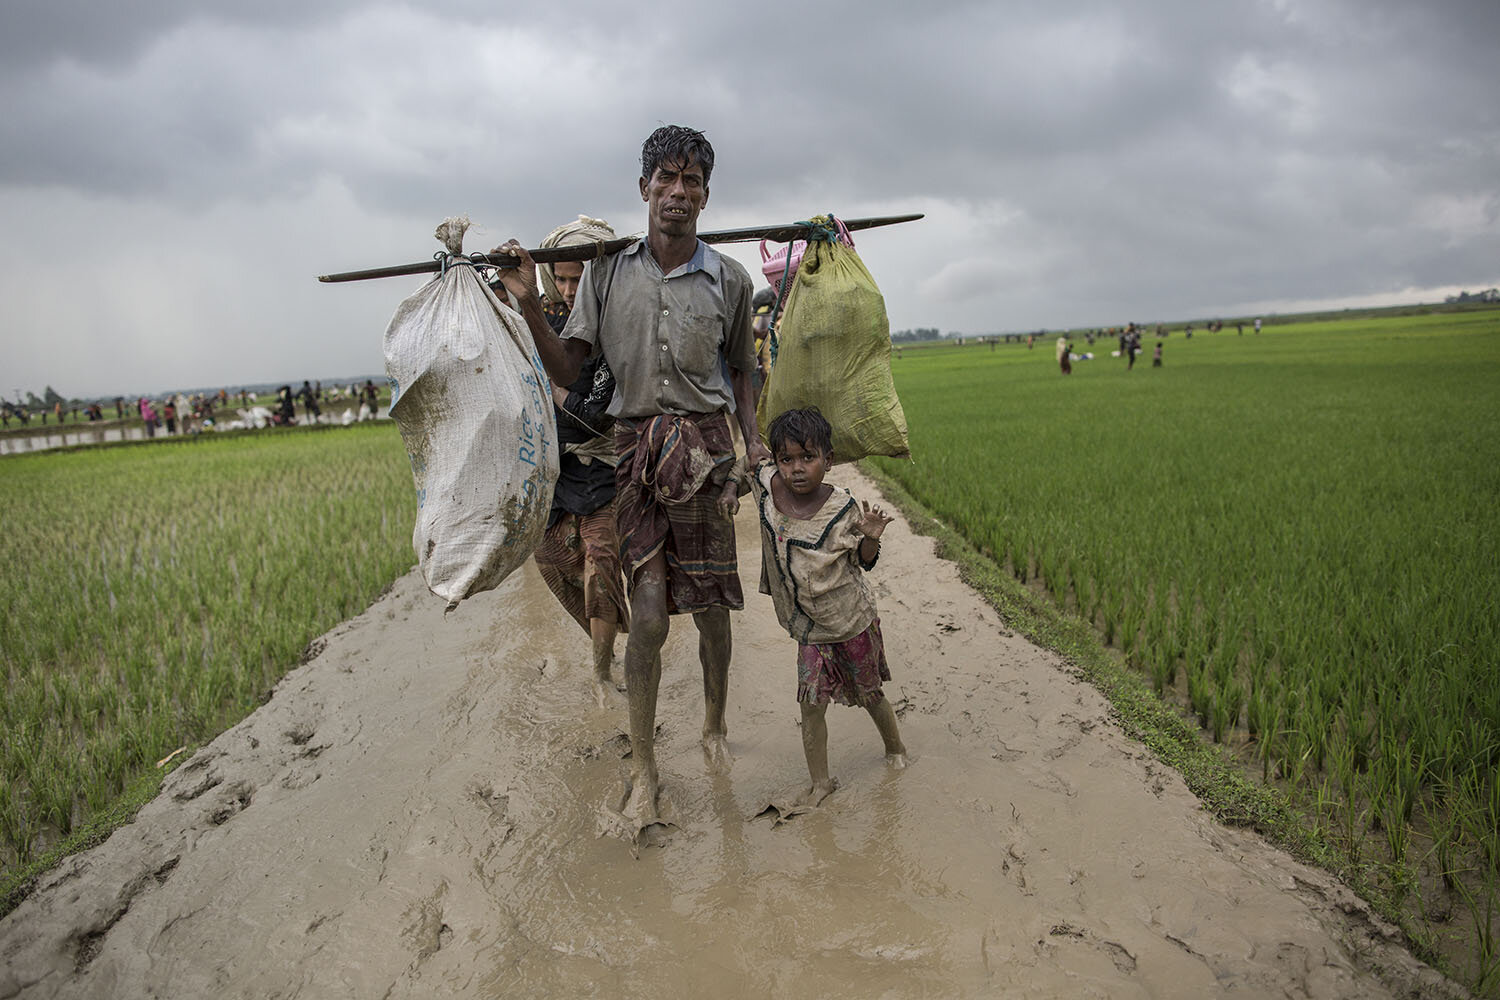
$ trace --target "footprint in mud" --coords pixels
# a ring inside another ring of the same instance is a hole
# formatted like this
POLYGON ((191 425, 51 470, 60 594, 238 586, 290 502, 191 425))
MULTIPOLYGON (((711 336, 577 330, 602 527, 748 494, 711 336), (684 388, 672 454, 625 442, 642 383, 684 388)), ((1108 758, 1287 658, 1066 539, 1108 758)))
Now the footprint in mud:
POLYGON ((1043 754, 1043 758, 1048 761, 1054 761, 1068 754, 1082 742, 1082 736, 1076 732, 1066 737, 1062 743, 1043 754))
POLYGON ((298 746, 305 746, 316 733, 316 725, 306 721, 300 721, 283 731, 282 735, 292 744, 298 746))
POLYGON ((962 626, 956 620, 952 614, 945 613, 937 616, 935 623, 935 628, 937 633, 946 634, 951 634, 962 630, 962 626))
MULTIPOLYGON (((105 938, 143 892, 165 885, 180 862, 180 855, 172 855, 151 871, 138 874, 122 887, 116 899, 106 911, 95 915, 95 919, 74 928, 68 936, 68 941, 73 953, 75 973, 84 971, 102 950, 105 938)), ((14 995, 7 991, 6 996, 14 995)))
POLYGON ((207 813, 207 818, 212 825, 220 826, 249 806, 252 802, 255 786, 249 782, 239 781, 227 786, 217 805, 207 813))
POLYGON ((467 791, 471 798, 483 805, 490 814, 492 820, 496 822, 504 822, 508 819, 509 796, 497 793, 492 786, 476 779, 468 786, 467 791))
POLYGON ((627 733, 619 732, 596 743, 591 743, 573 748, 572 756, 581 761, 590 761, 604 758, 615 759, 626 759, 630 754, 630 741, 627 733))
POLYGON ((1028 885, 1025 874, 1026 856, 1013 844, 1007 847, 1006 854, 1001 860, 1001 870, 1025 897, 1035 895, 1035 890, 1028 885))
POLYGON ((197 782, 193 783, 182 789, 173 793, 173 799, 178 802, 187 802, 199 797, 222 783, 222 777, 215 773, 205 773, 197 782))
POLYGON ((1061 795, 1071 798, 1076 797, 1077 793, 1073 786, 1058 774, 1051 772, 1044 772, 1026 779, 1028 784, 1042 791, 1061 795))
POLYGON ((1076 940, 1090 945, 1110 959, 1121 973, 1133 973, 1137 967, 1137 961, 1126 948, 1115 942, 1101 939, 1084 928, 1064 922, 1053 926, 1049 933, 1049 937, 1076 940))
POLYGON ((209 772, 208 767, 220 754, 200 751, 174 772, 167 780, 176 786, 171 794, 176 802, 187 802, 196 798, 222 783, 222 777, 216 773, 209 772))
POLYGON ((1018 759, 1024 756, 1024 751, 1017 750, 1010 748, 1004 741, 996 740, 997 747, 991 753, 991 758, 998 761, 1007 762, 1018 759))
POLYGON ((411 904, 403 915, 408 921, 401 931, 401 935, 405 942, 415 953, 414 965, 420 965, 452 940, 453 930, 444 920, 443 899, 447 891, 447 882, 442 882, 432 894, 411 904))

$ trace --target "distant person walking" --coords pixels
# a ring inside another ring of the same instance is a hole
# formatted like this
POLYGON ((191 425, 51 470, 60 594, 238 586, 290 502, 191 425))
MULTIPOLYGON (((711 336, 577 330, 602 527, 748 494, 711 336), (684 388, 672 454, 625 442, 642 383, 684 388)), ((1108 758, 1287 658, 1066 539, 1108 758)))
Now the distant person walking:
POLYGON ((1072 369, 1070 357, 1071 347, 1065 336, 1058 336, 1056 343, 1056 358, 1063 375, 1070 375, 1072 369))
POLYGON ((154 438, 158 424, 158 415, 152 403, 146 397, 140 397, 138 404, 140 414, 145 427, 147 438, 154 438))
POLYGON ((273 424, 289 426, 295 422, 294 399, 290 385, 284 385, 277 390, 278 407, 273 416, 273 424))
POLYGON ((1262 327, 1262 318, 1256 317, 1253 324, 1255 334, 1260 334, 1262 327))
POLYGON ((321 413, 317 398, 318 394, 313 388, 308 380, 304 380, 303 386, 296 395, 304 402, 308 423, 316 423, 321 413))
POLYGON ((1159 368, 1163 366, 1163 343, 1159 340, 1155 345, 1153 357, 1153 367, 1159 368))

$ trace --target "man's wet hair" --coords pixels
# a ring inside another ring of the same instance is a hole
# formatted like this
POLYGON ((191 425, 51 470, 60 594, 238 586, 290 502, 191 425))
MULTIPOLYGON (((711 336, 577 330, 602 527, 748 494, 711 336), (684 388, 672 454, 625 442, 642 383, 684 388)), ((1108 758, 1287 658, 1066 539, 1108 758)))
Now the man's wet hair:
POLYGON ((815 406, 804 409, 786 410, 772 421, 767 432, 771 453, 777 457, 783 454, 787 444, 794 441, 806 451, 828 456, 832 453, 832 427, 815 406))
POLYGON ((649 182, 661 162, 690 164, 696 162, 701 167, 705 185, 709 182, 714 163, 713 147, 701 131, 676 125, 668 125, 657 128, 643 143, 641 155, 642 177, 649 182))

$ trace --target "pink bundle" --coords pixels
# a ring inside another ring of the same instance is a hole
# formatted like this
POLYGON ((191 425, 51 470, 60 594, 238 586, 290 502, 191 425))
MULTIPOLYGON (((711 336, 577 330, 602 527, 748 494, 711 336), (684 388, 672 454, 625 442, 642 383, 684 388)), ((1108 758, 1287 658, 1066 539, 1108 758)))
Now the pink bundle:
MULTIPOLYGON (((780 297, 782 293, 783 283, 791 280, 796 274, 807 245, 807 241, 799 240, 783 246, 772 254, 767 248, 768 241, 763 239, 760 245, 762 260, 762 273, 780 297), (788 256, 790 252, 790 264, 788 268, 788 256)), ((854 244, 851 236, 843 221, 836 218, 832 219, 836 226, 838 241, 853 249, 854 244)))

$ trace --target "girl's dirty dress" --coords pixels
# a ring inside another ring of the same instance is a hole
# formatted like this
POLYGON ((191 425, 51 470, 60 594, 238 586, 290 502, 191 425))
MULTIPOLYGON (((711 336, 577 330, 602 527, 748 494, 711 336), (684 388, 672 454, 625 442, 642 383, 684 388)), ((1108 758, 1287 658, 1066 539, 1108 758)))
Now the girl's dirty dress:
POLYGON ((769 487, 777 467, 766 461, 756 471, 753 482, 763 546, 760 592, 770 595, 780 623, 799 644, 797 701, 821 705, 833 700, 843 705, 872 706, 884 698, 881 683, 890 679, 874 596, 863 574, 875 564, 860 562, 858 551, 863 536, 855 526, 861 515, 861 504, 844 488, 831 485, 832 493, 820 510, 807 520, 791 516, 777 509, 769 487))

